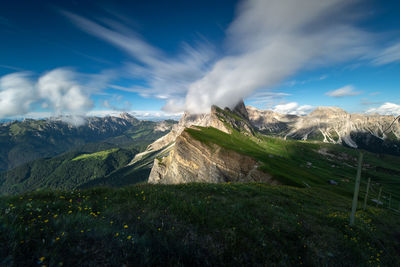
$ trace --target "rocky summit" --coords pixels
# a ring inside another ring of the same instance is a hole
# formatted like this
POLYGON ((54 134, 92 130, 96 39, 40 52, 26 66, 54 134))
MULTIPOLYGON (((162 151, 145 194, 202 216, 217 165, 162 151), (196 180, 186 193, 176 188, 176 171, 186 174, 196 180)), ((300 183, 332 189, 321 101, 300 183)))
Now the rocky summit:
POLYGON ((235 181, 261 181, 274 183, 271 179, 270 175, 259 170, 258 162, 251 157, 229 150, 223 148, 215 144, 210 145, 194 139, 185 129, 190 128, 195 131, 198 126, 203 127, 212 127, 230 135, 234 130, 248 136, 253 136, 255 131, 249 120, 247 110, 242 100, 232 111, 228 108, 222 109, 213 105, 209 114, 197 115, 185 114, 180 121, 173 129, 170 133, 149 146, 148 151, 152 151, 166 145, 170 144, 170 150, 167 156, 156 158, 149 177, 149 183, 166 183, 170 184, 194 182, 214 182, 212 183, 235 181))

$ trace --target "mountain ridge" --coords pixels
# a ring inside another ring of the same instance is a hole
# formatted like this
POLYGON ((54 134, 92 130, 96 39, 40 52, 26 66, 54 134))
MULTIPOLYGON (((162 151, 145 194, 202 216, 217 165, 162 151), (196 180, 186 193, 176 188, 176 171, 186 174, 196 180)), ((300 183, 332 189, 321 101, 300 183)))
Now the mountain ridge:
POLYGON ((387 115, 349 113, 340 108, 334 107, 318 107, 313 111, 307 115, 303 116, 289 115, 277 113, 273 111, 263 111, 247 105, 250 120, 255 127, 263 133, 270 134, 282 137, 286 139, 289 138, 300 140, 312 140, 344 145, 355 148, 361 148, 380 153, 388 153, 400 155, 400 123, 397 122, 390 126, 396 117, 387 115))
MULTIPOLYGON (((99 142, 104 142, 113 143, 117 145, 127 145, 131 144, 130 135, 135 134, 141 134, 141 129, 155 132, 164 133, 168 131, 174 123, 173 121, 154 122, 150 121, 140 121, 127 113, 123 113, 117 117, 111 116, 101 117, 91 117, 85 118, 85 124, 78 126, 67 123, 60 118, 52 118, 40 120, 26 119, 22 121, 13 121, 0 124, 0 171, 10 169, 31 161, 41 158, 55 156, 88 143, 99 142)), ((159 137, 164 134, 158 134, 159 137)))
MULTIPOLYGON (((385 140, 375 136, 380 130, 391 123, 390 116, 385 116, 386 120, 376 116, 351 115, 342 109, 334 107, 319 107, 306 116, 297 116, 281 114, 270 111, 261 111, 253 107, 245 107, 242 101, 232 110, 228 108, 222 109, 213 105, 209 114, 195 115, 185 114, 175 127, 180 130, 168 134, 161 139, 168 138, 168 142, 155 141, 144 154, 158 149, 164 151, 165 155, 155 158, 149 178, 150 183, 218 182, 237 181, 266 181, 272 184, 281 183, 263 167, 267 162, 261 158, 250 163, 247 156, 252 157, 252 153, 259 153, 258 143, 263 142, 262 132, 264 127, 269 127, 272 133, 278 134, 284 139, 291 139, 310 140, 312 136, 319 132, 322 136, 322 143, 343 144, 353 148, 358 146, 369 145, 361 140, 356 138, 365 133, 380 140, 385 140), (235 139, 236 141, 227 146, 220 146, 218 142, 225 143, 224 139, 235 139), (367 132, 364 128, 366 123, 371 128, 376 122, 380 126, 367 132), (246 146, 254 146, 253 152, 247 151, 246 146), (332 128, 337 134, 337 140, 333 139, 332 128), (256 170, 257 175, 253 176, 248 174, 256 170), (242 150, 234 148, 242 143, 242 150), (351 130, 358 130, 356 137, 351 130), (164 149, 168 145, 168 150, 164 149)), ((393 144, 390 148, 397 149, 397 145, 393 144)))

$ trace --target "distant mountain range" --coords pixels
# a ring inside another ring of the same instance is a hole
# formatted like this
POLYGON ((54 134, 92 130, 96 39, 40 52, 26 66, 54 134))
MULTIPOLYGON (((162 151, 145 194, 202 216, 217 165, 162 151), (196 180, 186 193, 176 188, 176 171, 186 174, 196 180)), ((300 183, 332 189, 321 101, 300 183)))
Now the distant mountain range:
MULTIPOLYGON (((106 117, 102 118, 94 117, 87 118, 82 126, 73 126, 59 119, 35 120, 29 119, 4 123, 0 125, 0 193, 16 193, 34 190, 40 188, 49 188, 70 189, 92 183, 96 179, 106 177, 126 166, 138 152, 142 151, 151 143, 167 133, 176 122, 168 120, 159 122, 147 121, 141 121, 126 113, 122 113, 117 117, 106 117)), ((129 176, 127 183, 134 183, 133 179, 146 180, 150 170, 140 175, 136 173, 135 177, 129 176)))
POLYGON ((40 120, 26 119, 22 121, 13 121, 0 124, 0 170, 6 170, 36 159, 47 157, 52 157, 72 149, 78 149, 85 144, 98 142, 109 143, 119 147, 125 147, 134 146, 142 148, 148 144, 147 140, 154 140, 154 137, 160 137, 166 133, 175 121, 152 122, 154 121, 140 121, 127 113, 123 113, 118 117, 89 117, 85 119, 85 123, 80 126, 74 126, 65 122, 60 119, 52 119, 40 120), (149 139, 149 135, 153 136, 149 139))
POLYGON ((400 155, 400 122, 393 123, 395 116, 359 114, 350 114, 342 109, 335 107, 319 107, 309 114, 305 116, 288 115, 278 113, 271 111, 265 111, 249 106, 247 108, 250 122, 262 133, 282 137, 286 139, 290 139, 316 141, 320 141, 328 143, 341 144, 355 148, 360 148, 379 153, 386 153, 400 155))

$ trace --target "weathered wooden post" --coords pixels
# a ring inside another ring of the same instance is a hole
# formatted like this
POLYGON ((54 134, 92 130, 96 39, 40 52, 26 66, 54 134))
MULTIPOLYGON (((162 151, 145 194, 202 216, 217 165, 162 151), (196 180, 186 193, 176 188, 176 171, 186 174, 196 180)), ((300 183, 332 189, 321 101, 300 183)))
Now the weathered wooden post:
POLYGON ((371 178, 369 176, 368 180, 366 192, 364 200, 363 208, 365 211, 367 203, 368 199, 369 190, 371 178))
POLYGON ((381 186, 378 194, 378 198, 376 207, 378 207, 379 203, 380 203, 380 199, 382 191, 382 186, 381 186))
POLYGON ((350 216, 350 226, 352 226, 354 225, 356 209, 357 209, 358 199, 359 188, 360 186, 361 172, 362 166, 363 154, 361 151, 359 154, 358 166, 357 170, 357 174, 355 184, 355 188, 353 198, 351 215, 350 216))

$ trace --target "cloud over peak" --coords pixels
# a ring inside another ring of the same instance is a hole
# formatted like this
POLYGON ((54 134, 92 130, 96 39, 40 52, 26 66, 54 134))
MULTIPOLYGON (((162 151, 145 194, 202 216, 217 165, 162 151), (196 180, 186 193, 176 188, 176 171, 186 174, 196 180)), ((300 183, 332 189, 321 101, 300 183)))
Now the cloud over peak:
POLYGON ((241 99, 245 98, 257 89, 268 89, 303 69, 309 69, 324 65, 329 65, 363 56, 370 48, 370 34, 355 26, 356 12, 353 6, 360 1, 334 0, 329 1, 309 0, 249 0, 240 2, 237 11, 237 15, 226 32, 225 50, 224 54, 217 56, 212 47, 206 42, 193 46, 184 43, 181 53, 174 57, 167 56, 158 48, 148 43, 138 34, 127 29, 117 21, 106 19, 94 21, 66 11, 61 12, 78 27, 84 31, 108 42, 125 51, 133 58, 126 69, 132 78, 142 80, 142 85, 121 89, 139 93, 143 96, 167 99, 167 103, 163 110, 171 111, 184 110, 194 113, 208 112, 211 105, 232 107, 241 99))
POLYGON ((282 1, 274 0, 252 0, 242 2, 239 8, 239 14, 228 29, 228 43, 231 53, 216 62, 214 66, 200 79, 190 85, 186 99, 185 106, 187 110, 197 113, 206 112, 211 104, 222 106, 232 106, 240 99, 246 97, 256 90, 262 88, 269 88, 301 70, 323 65, 328 65, 362 56, 368 51, 370 34, 354 26, 350 13, 353 9, 355 1, 345 1, 341 0, 325 1, 307 0, 303 1, 289 0, 282 1))
POLYGON ((351 85, 347 85, 345 86, 332 91, 325 93, 328 96, 338 98, 348 96, 352 96, 359 95, 363 92, 357 91, 355 91, 355 87, 351 85))

